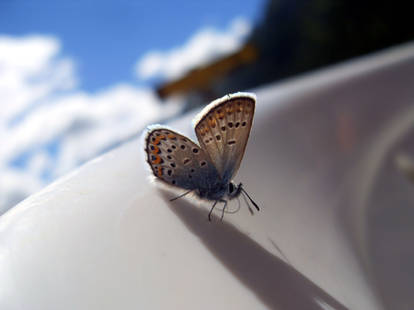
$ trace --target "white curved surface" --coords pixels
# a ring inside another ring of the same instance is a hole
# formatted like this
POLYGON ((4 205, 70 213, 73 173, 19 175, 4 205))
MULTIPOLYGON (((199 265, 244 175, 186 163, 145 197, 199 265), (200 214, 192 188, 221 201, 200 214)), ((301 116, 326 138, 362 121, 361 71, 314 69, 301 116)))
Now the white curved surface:
MULTIPOLYGON (((170 194, 156 188, 148 182, 148 172, 139 138, 91 162, 16 206, 0 218, 0 309, 212 309, 364 309, 399 308, 401 299, 409 305, 397 288, 414 284, 414 279, 395 280, 391 292, 385 284, 396 264, 379 263, 376 246, 382 237, 384 217, 374 221, 367 216, 381 209, 381 200, 373 199, 379 174, 384 181, 380 157, 396 144, 391 142, 409 129, 406 125, 393 135, 389 134, 395 121, 404 117, 405 125, 414 119, 414 111, 407 112, 414 99, 412 80, 414 73, 414 46, 410 44, 389 51, 257 90, 258 103, 250 141, 236 181, 241 181, 263 209, 252 217, 243 203, 240 212, 226 215, 224 221, 207 222, 208 205, 184 199, 168 202, 170 194), (288 262, 280 254, 277 247, 282 250, 288 262)), ((170 125, 194 138, 190 121, 195 112, 170 125)), ((402 268, 412 268, 407 262, 414 259, 412 248, 402 268)), ((406 238, 414 236, 412 229, 402 232, 406 238)), ((379 190, 387 197, 387 187, 382 184, 379 190)), ((412 192, 405 190, 411 200, 412 192)))

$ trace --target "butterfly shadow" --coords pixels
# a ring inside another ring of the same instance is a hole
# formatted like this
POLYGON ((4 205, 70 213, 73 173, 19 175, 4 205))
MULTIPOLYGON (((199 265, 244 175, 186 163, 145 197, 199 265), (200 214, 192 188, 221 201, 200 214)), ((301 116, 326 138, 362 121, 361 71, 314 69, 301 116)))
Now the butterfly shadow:
POLYGON ((256 242, 240 231, 233 225, 214 216, 211 223, 207 218, 208 210, 196 207, 189 201, 185 199, 179 199, 172 202, 168 202, 172 197, 170 193, 161 191, 168 205, 192 233, 198 236, 204 244, 223 265, 271 309, 307 309, 314 310, 326 309, 326 305, 333 309, 343 310, 347 308, 314 283, 281 259, 266 250, 256 242))

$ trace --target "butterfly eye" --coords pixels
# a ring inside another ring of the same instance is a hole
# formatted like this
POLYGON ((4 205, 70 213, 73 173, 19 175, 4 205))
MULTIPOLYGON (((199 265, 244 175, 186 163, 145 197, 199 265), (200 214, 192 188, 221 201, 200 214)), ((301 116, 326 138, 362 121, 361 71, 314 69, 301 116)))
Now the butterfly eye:
POLYGON ((231 183, 229 183, 229 193, 232 193, 234 190, 234 185, 231 183))

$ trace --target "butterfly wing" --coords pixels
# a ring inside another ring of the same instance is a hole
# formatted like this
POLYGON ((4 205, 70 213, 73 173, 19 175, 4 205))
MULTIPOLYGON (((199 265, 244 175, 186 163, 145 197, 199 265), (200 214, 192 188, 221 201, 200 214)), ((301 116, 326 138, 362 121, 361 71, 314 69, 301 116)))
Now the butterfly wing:
POLYGON ((176 186, 184 189, 193 190, 197 189, 206 190, 219 179, 218 173, 208 156, 200 147, 188 138, 169 129, 163 128, 155 128, 148 131, 146 141, 146 146, 147 160, 152 170, 155 177, 168 184, 176 186))
POLYGON ((228 95, 209 104, 199 115, 195 125, 195 130, 200 146, 208 155, 216 167, 223 180, 230 181, 237 171, 239 167, 244 154, 251 128, 254 114, 256 97, 252 94, 246 93, 237 93, 232 95, 228 95))

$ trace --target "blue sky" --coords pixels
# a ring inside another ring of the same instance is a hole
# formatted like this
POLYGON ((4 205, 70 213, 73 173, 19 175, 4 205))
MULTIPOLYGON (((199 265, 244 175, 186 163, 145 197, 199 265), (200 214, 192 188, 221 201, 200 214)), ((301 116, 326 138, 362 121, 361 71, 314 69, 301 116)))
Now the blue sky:
POLYGON ((86 0, 68 1, 36 0, 0 0, 0 120, 0 214, 28 196, 87 161, 101 154, 129 137, 139 135, 145 126, 179 113, 181 102, 175 98, 162 103, 153 90, 159 81, 176 78, 195 67, 236 50, 241 46, 262 14, 264 0, 232 1, 211 1, 205 2, 183 1, 94 1, 86 0))
POLYGON ((86 0, 66 1, 44 0, 31 1, 23 0, 1 0, 0 5, 0 33, 18 36, 33 34, 53 35, 59 38, 65 53, 75 59, 80 83, 83 88, 90 91, 95 91, 121 81, 140 83, 154 84, 154 80, 144 81, 135 80, 131 69, 138 58, 143 56, 149 49, 166 50, 184 42, 198 29, 209 27, 220 29, 227 27, 228 23, 236 17, 242 17, 253 23, 260 18, 265 2, 261 0, 233 1, 214 0, 208 1, 129 1, 125 0, 113 1, 108 0, 96 1, 86 0))

